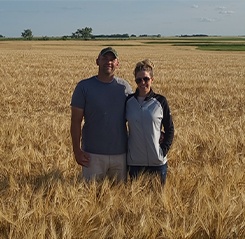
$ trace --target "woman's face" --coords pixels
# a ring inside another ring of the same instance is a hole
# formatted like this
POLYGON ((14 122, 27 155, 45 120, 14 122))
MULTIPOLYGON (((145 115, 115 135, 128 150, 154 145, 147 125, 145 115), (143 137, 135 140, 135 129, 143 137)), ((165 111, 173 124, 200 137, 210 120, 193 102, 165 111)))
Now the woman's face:
POLYGON ((151 89, 151 85, 153 81, 153 78, 151 78, 150 73, 151 72, 145 71, 140 71, 136 74, 135 81, 137 85, 138 91, 139 89, 139 94, 140 96, 144 96, 149 93, 150 89, 151 89))

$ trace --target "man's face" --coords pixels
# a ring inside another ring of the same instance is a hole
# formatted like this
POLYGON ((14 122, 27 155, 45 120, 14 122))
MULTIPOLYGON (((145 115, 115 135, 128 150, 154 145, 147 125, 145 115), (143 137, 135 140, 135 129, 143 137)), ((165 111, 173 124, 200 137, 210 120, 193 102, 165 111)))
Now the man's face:
POLYGON ((96 61, 96 62, 99 67, 99 71, 102 73, 109 75, 113 74, 117 67, 118 67, 119 63, 118 59, 115 57, 113 53, 109 52, 103 55, 100 55, 96 61))

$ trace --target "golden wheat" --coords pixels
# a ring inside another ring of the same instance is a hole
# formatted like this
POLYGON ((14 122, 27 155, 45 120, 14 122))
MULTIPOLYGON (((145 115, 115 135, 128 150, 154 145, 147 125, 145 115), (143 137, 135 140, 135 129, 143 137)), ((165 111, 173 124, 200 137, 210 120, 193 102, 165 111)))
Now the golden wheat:
POLYGON ((0 117, 1 121, 0 134, 0 198, 1 202, 0 215, 0 238, 24 239, 37 238, 59 239, 110 238, 165 238, 169 239, 182 238, 215 238, 219 239, 230 238, 245 239, 245 176, 245 114, 244 110, 245 100, 245 53, 227 52, 206 52, 197 50, 192 47, 179 47, 167 45, 148 45, 143 41, 122 41, 110 41, 20 42, 0 42, 0 102, 1 108, 0 117), (155 65, 155 73, 154 90, 166 96, 172 111, 176 132, 173 145, 169 153, 169 171, 164 189, 157 180, 146 175, 131 183, 115 185, 108 180, 98 183, 85 184, 80 177, 80 169, 73 157, 69 130, 70 118, 70 100, 73 89, 78 81, 97 73, 96 58, 99 51, 106 45, 114 45, 120 56, 120 66, 117 75, 128 80, 135 89, 133 70, 136 62, 149 57, 155 65))

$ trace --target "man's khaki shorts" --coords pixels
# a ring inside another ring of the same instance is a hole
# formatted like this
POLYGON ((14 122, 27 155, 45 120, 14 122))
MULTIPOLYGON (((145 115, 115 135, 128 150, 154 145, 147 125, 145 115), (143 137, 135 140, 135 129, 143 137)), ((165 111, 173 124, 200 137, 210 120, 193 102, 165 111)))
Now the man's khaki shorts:
POLYGON ((126 181, 127 172, 126 159, 126 154, 114 155, 102 155, 89 153, 90 157, 89 166, 87 167, 82 167, 82 173, 85 180, 89 181, 94 179, 98 181, 105 179, 107 177, 118 182, 122 181, 126 181))

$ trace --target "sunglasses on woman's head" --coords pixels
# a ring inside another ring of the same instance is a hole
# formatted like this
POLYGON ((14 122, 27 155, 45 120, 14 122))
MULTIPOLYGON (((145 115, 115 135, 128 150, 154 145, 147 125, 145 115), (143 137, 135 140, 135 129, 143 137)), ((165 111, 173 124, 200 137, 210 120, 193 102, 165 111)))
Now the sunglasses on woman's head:
POLYGON ((149 77, 144 77, 142 78, 136 78, 135 81, 137 84, 141 83, 142 79, 146 84, 150 79, 149 77))

